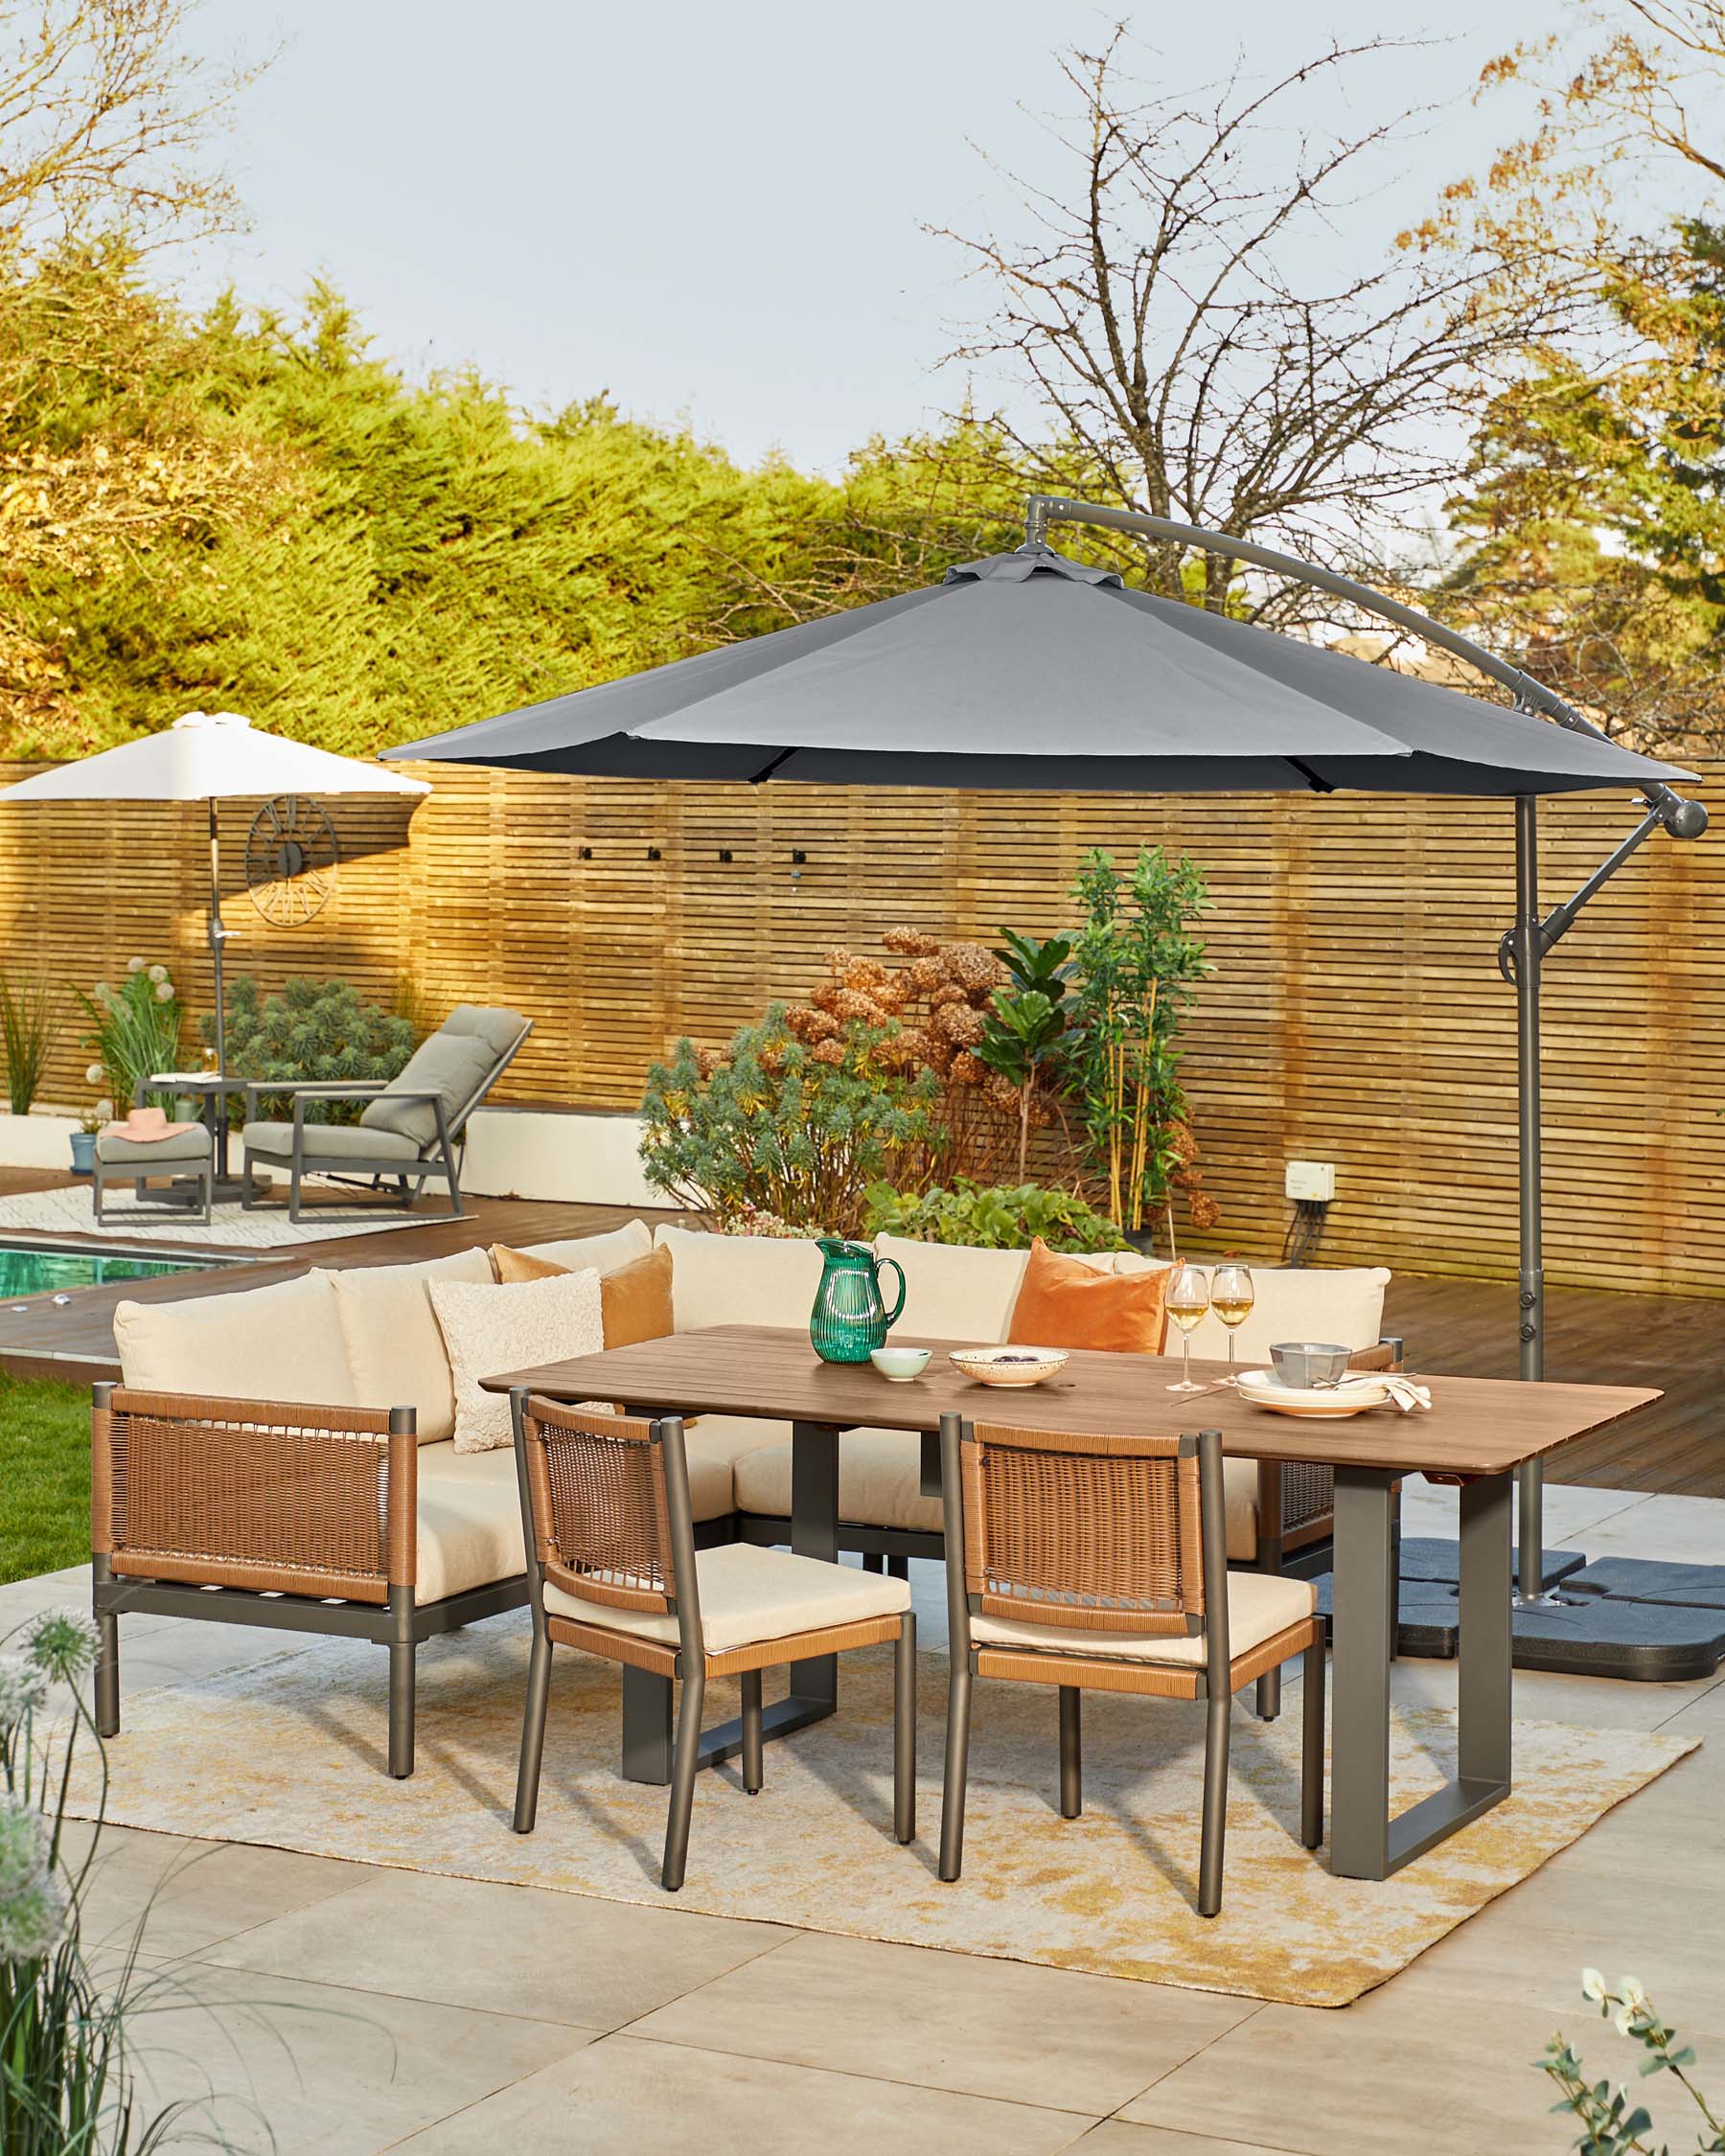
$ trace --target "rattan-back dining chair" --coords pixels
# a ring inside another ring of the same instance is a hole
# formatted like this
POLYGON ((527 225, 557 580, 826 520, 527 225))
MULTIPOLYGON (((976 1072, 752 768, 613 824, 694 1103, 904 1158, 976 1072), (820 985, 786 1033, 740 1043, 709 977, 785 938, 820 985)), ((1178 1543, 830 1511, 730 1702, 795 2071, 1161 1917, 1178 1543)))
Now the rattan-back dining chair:
POLYGON ((1180 1437, 1056 1434, 967 1422, 950 1413, 941 1422, 952 1671, 950 1683, 939 1875, 948 1882, 960 1876, 973 1680, 977 1676, 1052 1686, 1059 1690, 1060 1808, 1070 1819, 1082 1809, 1081 1693, 1088 1689, 1208 1702, 1198 1911, 1214 1916, 1222 1897, 1231 1695, 1269 1669, 1304 1655, 1300 1841, 1316 1849, 1323 1835, 1324 1636, 1309 1582, 1228 1569, 1220 1434, 1180 1437))
POLYGON ((531 1832, 536 1820, 554 1645, 565 1645, 681 1682, 661 1880, 669 1892, 683 1884, 706 1682, 734 1675, 741 1679, 741 1775, 747 1794, 759 1794, 764 1778, 762 1672, 767 1667, 894 1640, 894 1834, 904 1844, 915 1833, 915 1624, 908 1584, 852 1568, 739 1542, 695 1549, 682 1418, 652 1421, 561 1405, 516 1388, 511 1397, 527 1549, 533 1633, 514 1826, 531 1832))

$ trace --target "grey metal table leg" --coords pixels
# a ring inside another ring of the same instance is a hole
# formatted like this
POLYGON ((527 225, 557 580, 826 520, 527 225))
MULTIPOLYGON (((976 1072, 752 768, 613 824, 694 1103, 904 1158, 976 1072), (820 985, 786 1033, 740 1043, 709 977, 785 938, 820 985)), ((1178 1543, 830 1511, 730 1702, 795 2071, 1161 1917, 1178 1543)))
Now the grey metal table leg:
POLYGON ((1510 1478, 1483 1478, 1462 1486, 1460 1502, 1460 1583, 1458 1713, 1459 1778, 1393 1819, 1389 1814, 1391 1608, 1388 1594, 1392 1518, 1389 1477, 1369 1469, 1338 1469, 1336 1482, 1334 1700, 1332 1710, 1331 1869, 1339 1876, 1384 1879, 1502 1800, 1510 1788, 1512 1647, 1510 1478))
POLYGON ((1339 1876, 1382 1879, 1389 1871, 1389 1840, 1391 1476, 1371 1469, 1337 1468, 1334 1494, 1333 1681, 1331 1756, 1331 1870, 1339 1876))
POLYGON ((673 1687, 671 1680, 627 1664, 622 1670, 622 1778, 653 1784, 667 1784, 671 1778, 673 1687))

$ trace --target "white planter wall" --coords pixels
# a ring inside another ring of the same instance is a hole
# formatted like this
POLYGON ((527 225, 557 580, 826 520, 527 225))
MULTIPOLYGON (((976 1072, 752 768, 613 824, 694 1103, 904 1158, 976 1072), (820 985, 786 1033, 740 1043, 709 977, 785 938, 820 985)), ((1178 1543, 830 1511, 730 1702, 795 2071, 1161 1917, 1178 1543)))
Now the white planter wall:
POLYGON ((71 1165, 70 1135, 80 1128, 76 1116, 34 1111, 25 1117, 0 1112, 0 1166, 68 1171, 71 1165))
POLYGON ((502 1108, 478 1111, 469 1125, 467 1156, 462 1177, 464 1190, 472 1194, 638 1206, 664 1206, 668 1201, 644 1181, 638 1160, 639 1118, 627 1114, 561 1113, 502 1108))

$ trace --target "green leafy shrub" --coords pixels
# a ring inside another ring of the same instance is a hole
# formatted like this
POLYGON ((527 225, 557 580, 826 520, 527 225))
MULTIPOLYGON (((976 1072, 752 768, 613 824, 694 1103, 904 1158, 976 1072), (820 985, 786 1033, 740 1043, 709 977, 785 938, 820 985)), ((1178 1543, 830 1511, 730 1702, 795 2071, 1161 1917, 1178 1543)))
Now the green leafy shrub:
POLYGON ((864 1234, 888 1232, 915 1239, 990 1249, 1027 1249, 1038 1236, 1053 1250, 1087 1253, 1129 1248, 1117 1226, 1077 1194, 1032 1184, 987 1187, 960 1179, 953 1188, 903 1193, 885 1181, 871 1184, 865 1194, 864 1234))
MULTIPOLYGON (((232 983, 228 992, 227 1044, 228 1070, 237 1078, 248 1081, 312 1082, 371 1082, 392 1079, 409 1060, 416 1043, 413 1021, 366 1002, 347 981, 295 977, 281 992, 261 998, 255 980, 243 975, 232 983)), ((365 1102, 307 1103, 308 1121, 356 1122, 365 1102)), ((214 1042, 214 1019, 205 1019, 200 1025, 206 1044, 214 1042)))
MULTIPOLYGON (((90 992, 74 991, 91 1021, 92 1030, 82 1037, 82 1044, 96 1051, 97 1060, 85 1072, 89 1084, 105 1087, 106 1095, 125 1112, 133 1105, 136 1084, 153 1073, 178 1068, 183 1014, 176 990, 166 966, 135 955, 128 963, 126 977, 118 990, 102 981, 90 992)), ((170 1109, 172 1095, 160 1089, 148 1095, 150 1104, 170 1109)))
POLYGON ((939 1086, 932 1072, 894 1075, 877 1067, 878 1029, 856 1022, 811 1045, 791 1031, 783 1004, 774 1004, 760 1023, 740 1028, 722 1056, 704 1055, 683 1039, 669 1063, 651 1067, 642 1107, 641 1157, 647 1180, 678 1204, 715 1213, 723 1223, 751 1208, 804 1232, 856 1233, 862 1225, 867 1185, 890 1175, 895 1158, 929 1144, 939 1086))

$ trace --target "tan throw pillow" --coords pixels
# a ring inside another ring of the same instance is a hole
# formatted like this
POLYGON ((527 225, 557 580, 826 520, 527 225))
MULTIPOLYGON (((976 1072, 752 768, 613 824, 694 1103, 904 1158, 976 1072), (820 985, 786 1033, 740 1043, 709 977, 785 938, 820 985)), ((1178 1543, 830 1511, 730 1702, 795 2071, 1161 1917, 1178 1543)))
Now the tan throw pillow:
POLYGON ((416 1432, 422 1445, 448 1438, 454 1428, 455 1405, 448 1357, 427 1293, 427 1282, 435 1277, 485 1283, 492 1277, 485 1250, 475 1248, 422 1263, 344 1269, 328 1273, 358 1405, 380 1410, 409 1405, 416 1411, 416 1432))
POLYGON ((448 1355, 455 1395, 454 1449, 458 1453, 481 1452, 510 1445, 513 1436, 507 1394, 482 1391, 481 1379, 601 1351, 604 1343, 600 1276, 591 1270, 509 1285, 432 1279, 426 1286, 448 1355))
POLYGON ((1116 1352, 1161 1353, 1163 1339, 1166 1289, 1172 1274, 1166 1269, 1121 1275, 1099 1273, 1077 1256, 1052 1252, 1039 1237, 1033 1241, 1024 1279, 1017 1296, 1006 1336, 1011 1343, 1116 1352))
MULTIPOLYGON (((662 1248, 601 1276, 604 1344, 609 1349, 667 1336, 674 1331, 673 1296, 674 1264, 670 1250, 662 1248)), ((499 1282, 504 1284, 566 1275, 571 1269, 558 1266, 542 1258, 499 1245, 492 1247, 490 1254, 499 1282)))

